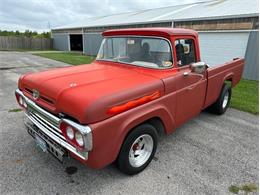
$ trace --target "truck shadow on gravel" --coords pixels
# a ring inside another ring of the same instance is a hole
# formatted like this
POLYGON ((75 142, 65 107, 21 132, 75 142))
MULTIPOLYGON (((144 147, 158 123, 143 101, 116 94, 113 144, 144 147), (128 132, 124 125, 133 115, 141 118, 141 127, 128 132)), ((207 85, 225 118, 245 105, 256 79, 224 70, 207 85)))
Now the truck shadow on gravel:
MULTIPOLYGON (((144 172, 149 172, 149 169, 152 168, 151 165, 147 167, 147 170, 136 175, 130 176, 126 175, 122 173, 117 169, 116 164, 115 162, 103 168, 98 170, 92 169, 80 163, 74 159, 72 158, 65 158, 64 164, 63 162, 62 165, 65 175, 68 179, 68 183, 72 184, 73 185, 78 185, 82 183, 88 185, 90 178, 98 178, 99 181, 103 181, 104 182, 99 182, 99 184, 110 182, 111 182, 111 178, 115 183, 117 180, 124 179, 129 179, 137 177, 142 177, 142 175, 146 173, 144 172)), ((167 136, 163 134, 159 134, 159 138, 158 142, 159 148, 161 143, 163 143, 165 138, 170 139, 175 139, 175 133, 171 134, 173 135, 167 136)), ((160 155, 161 154, 156 154, 152 160, 152 164, 154 163, 159 164, 160 162, 160 155)), ((164 175, 164 178, 170 179, 170 175, 164 175)), ((163 153, 162 149, 161 148, 159 153, 163 153)), ((181 130, 177 129, 176 132, 177 132, 181 130)))

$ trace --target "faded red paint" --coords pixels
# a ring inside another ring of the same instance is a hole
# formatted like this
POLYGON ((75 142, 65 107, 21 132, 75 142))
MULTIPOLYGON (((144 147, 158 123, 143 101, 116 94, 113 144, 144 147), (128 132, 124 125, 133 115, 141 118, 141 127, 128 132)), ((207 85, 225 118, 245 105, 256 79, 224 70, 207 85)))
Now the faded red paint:
MULTIPOLYGON (((234 87, 239 81, 241 77, 244 63, 243 59, 238 58, 222 65, 212 67, 207 70, 205 74, 194 73, 188 65, 180 68, 176 66, 176 59, 172 68, 163 70, 144 68, 115 62, 95 61, 89 65, 84 65, 73 67, 61 68, 22 76, 19 81, 19 87, 28 98, 32 99, 30 90, 35 89, 39 90, 42 98, 34 101, 39 105, 54 114, 64 113, 70 116, 82 124, 89 125, 93 131, 93 148, 87 161, 83 161, 72 154, 71 155, 85 164, 93 168, 101 168, 109 164, 115 160, 122 144, 126 136, 132 128, 147 120, 155 117, 161 119, 165 128, 165 133, 169 134, 186 121, 197 115, 205 108, 215 102, 219 95, 222 87, 225 80, 231 80, 234 87), (188 77, 183 76, 184 72, 189 73, 188 77)), ((162 37, 169 40, 173 47, 175 39, 182 38, 190 38, 194 40, 196 53, 196 60, 200 62, 200 55, 198 39, 198 35, 195 31, 182 29, 164 28, 146 28, 144 29, 128 29, 112 30, 104 32, 102 36, 124 36, 133 35, 162 37)), ((175 48, 173 51, 174 60, 176 58, 175 48)))

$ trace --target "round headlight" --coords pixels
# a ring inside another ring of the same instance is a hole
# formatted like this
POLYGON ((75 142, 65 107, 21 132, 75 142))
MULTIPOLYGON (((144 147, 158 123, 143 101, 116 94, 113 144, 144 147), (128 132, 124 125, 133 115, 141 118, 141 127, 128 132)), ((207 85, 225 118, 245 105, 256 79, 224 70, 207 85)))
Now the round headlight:
POLYGON ((78 132, 76 132, 75 136, 76 142, 77 142, 79 146, 83 146, 84 144, 84 142, 82 134, 78 132))
POLYGON ((74 137, 74 132, 72 128, 73 127, 68 126, 66 129, 66 133, 68 137, 68 138, 72 140, 74 137))
POLYGON ((24 101, 22 97, 20 95, 19 98, 19 104, 23 106, 24 105, 24 101))

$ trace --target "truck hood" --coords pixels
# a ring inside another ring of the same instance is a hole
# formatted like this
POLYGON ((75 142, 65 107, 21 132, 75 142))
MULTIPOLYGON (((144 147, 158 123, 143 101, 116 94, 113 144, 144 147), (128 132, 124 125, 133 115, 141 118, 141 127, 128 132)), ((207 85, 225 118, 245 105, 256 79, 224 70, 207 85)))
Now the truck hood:
POLYGON ((110 117, 108 111, 111 107, 120 105, 144 96, 149 95, 157 91, 162 95, 164 92, 164 86, 161 80, 152 76, 137 71, 132 67, 111 62, 96 61, 91 64, 62 68, 24 75, 19 80, 19 87, 24 93, 28 97, 36 103, 54 114, 62 113, 76 119, 83 124, 88 124, 100 121, 110 117), (40 95, 38 99, 33 99, 33 91, 37 90, 40 95))

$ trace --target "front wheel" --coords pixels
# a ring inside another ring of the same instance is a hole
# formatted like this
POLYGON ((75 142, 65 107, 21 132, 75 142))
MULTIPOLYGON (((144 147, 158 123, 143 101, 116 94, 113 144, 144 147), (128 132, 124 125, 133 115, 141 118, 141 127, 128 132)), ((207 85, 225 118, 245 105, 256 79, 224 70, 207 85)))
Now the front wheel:
POLYGON ((145 169, 149 164, 153 158, 156 151, 157 145, 158 135, 156 130, 152 125, 148 124, 142 124, 131 131, 125 140, 121 148, 121 150, 117 159, 117 164, 120 171, 124 173, 129 175, 133 175, 138 173, 145 169))
POLYGON ((225 83, 223 86, 221 93, 219 97, 215 103, 210 107, 210 111, 214 113, 219 115, 224 114, 229 106, 231 97, 231 86, 225 83))

